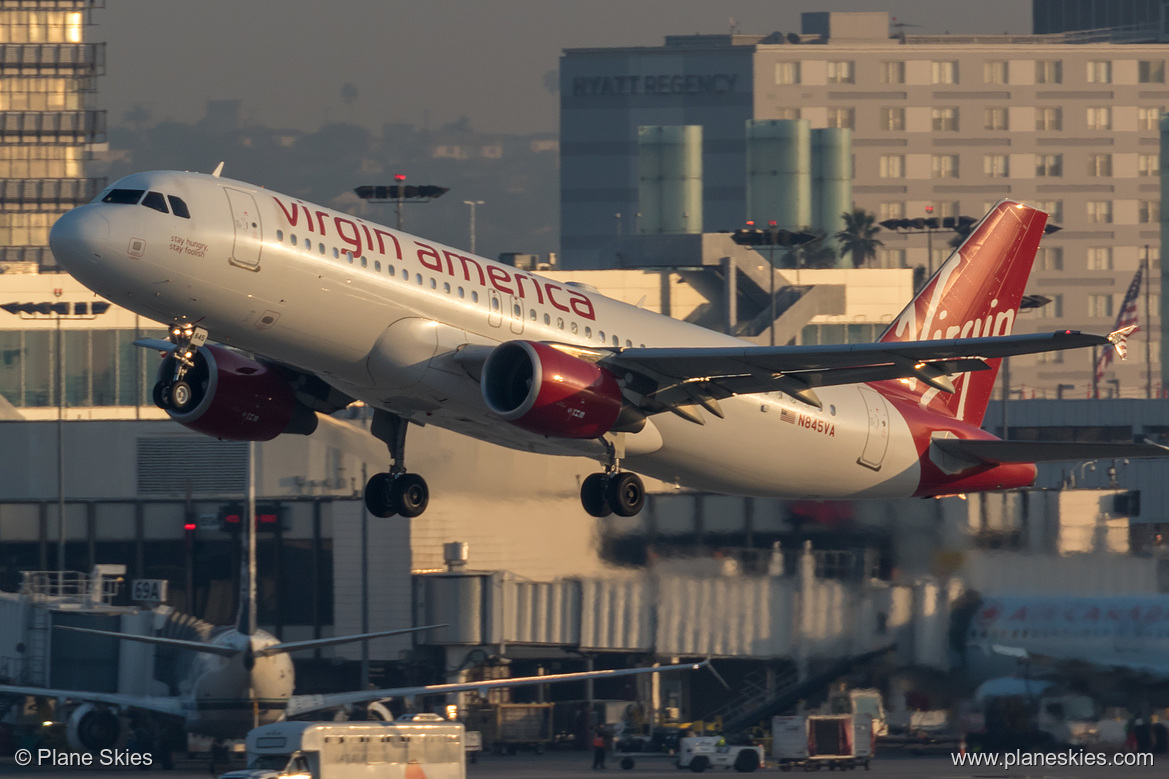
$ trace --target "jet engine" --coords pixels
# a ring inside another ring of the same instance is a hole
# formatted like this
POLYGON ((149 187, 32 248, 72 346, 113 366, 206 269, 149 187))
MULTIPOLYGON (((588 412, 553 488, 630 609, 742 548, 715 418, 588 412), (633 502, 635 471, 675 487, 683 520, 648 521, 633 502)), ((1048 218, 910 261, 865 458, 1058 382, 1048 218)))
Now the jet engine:
POLYGON ((503 419, 526 430, 548 436, 579 439, 596 438, 610 431, 636 432, 645 425, 644 415, 625 404, 616 378, 603 367, 570 355, 544 343, 517 340, 504 343, 494 349, 484 364, 481 377, 482 394, 488 408, 503 419))
POLYGON ((298 401, 291 384, 279 371, 221 346, 204 346, 197 349, 192 357, 193 365, 178 382, 173 381, 176 358, 172 352, 162 361, 154 390, 154 400, 172 419, 189 428, 216 438, 241 441, 267 441, 282 433, 311 434, 317 426, 317 418, 313 411, 298 401))
POLYGON ((116 746, 123 734, 123 721, 109 709, 92 704, 86 703, 73 710, 67 722, 67 738, 69 746, 75 751, 93 753, 116 746))

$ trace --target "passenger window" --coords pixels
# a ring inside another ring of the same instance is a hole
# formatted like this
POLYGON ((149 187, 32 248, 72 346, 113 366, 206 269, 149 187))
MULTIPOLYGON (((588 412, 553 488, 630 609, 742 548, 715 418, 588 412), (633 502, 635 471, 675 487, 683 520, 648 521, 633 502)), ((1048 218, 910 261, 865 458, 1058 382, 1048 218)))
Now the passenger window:
POLYGON ((522 319, 522 307, 516 303, 513 307, 513 316, 517 319, 522 319))
POLYGON ((433 289, 437 289, 437 284, 436 279, 432 278, 430 278, 430 288, 433 289))
POLYGON ((381 265, 380 261, 375 261, 374 266, 375 271, 380 273, 381 271, 381 265))
POLYGON ((290 237, 291 242, 293 246, 297 246, 298 244, 298 240, 295 234, 291 234, 290 237))
POLYGON ((564 330, 564 322, 563 318, 558 317, 557 322, 558 329, 563 330, 564 330))
POLYGON ((604 331, 599 331, 599 340, 603 343, 605 340, 605 335, 604 331))
POLYGON ((277 240, 282 243, 284 239, 284 235, 282 230, 277 230, 277 240))
POLYGON ((477 291, 472 291, 471 296, 471 298, 473 303, 477 303, 479 299, 479 296, 477 291))
POLYGON ((416 274, 416 281, 418 285, 422 285, 423 283, 423 278, 420 274, 416 274))
POLYGON ((340 253, 337 247, 333 247, 333 255, 334 259, 338 259, 340 255, 340 253))
POLYGON ((451 286, 448 282, 444 282, 443 289, 444 289, 444 293, 449 294, 451 293, 451 286))
POLYGON ((550 325, 551 321, 551 319, 549 314, 545 313, 543 318, 545 326, 546 325, 550 325))
POLYGON ((368 266, 368 262, 367 258, 363 255, 361 258, 361 266, 364 268, 368 266))
POLYGON ((319 251, 320 255, 324 256, 326 253, 326 248, 324 244, 320 242, 319 247, 319 251))
POLYGON ((619 346, 619 336, 615 335, 613 335, 612 340, 614 346, 619 346))
POLYGON ((164 198, 161 192, 149 191, 140 203, 145 206, 165 214, 170 214, 164 198))
POLYGON ((461 299, 465 297, 465 293, 464 288, 460 287, 457 288, 457 296, 461 299))
POLYGON ((145 193, 145 190, 115 189, 109 192, 102 200, 103 203, 114 204, 137 204, 145 193))
POLYGON ((355 259, 354 255, 352 253, 348 253, 348 260, 349 264, 353 264, 355 259))
POLYGON ((390 276, 396 276, 396 267, 391 264, 387 264, 387 271, 390 276))
POLYGON ((181 218, 190 219, 190 213, 186 203, 180 198, 176 196, 167 196, 173 214, 181 218))
POLYGON ((586 326, 585 331, 585 337, 591 339, 592 335, 591 327, 586 326))
POLYGON ((499 311, 501 307, 499 299, 497 297, 493 297, 491 301, 491 306, 492 310, 499 311))
POLYGON ((311 250, 311 239, 309 238, 305 238, 304 243, 304 247, 309 250, 311 250))
POLYGON ((532 321, 536 321, 537 317, 537 313, 534 309, 530 309, 529 316, 532 321))
POLYGON ((626 338, 625 344, 626 348, 631 348, 632 344, 631 340, 627 339, 626 338))

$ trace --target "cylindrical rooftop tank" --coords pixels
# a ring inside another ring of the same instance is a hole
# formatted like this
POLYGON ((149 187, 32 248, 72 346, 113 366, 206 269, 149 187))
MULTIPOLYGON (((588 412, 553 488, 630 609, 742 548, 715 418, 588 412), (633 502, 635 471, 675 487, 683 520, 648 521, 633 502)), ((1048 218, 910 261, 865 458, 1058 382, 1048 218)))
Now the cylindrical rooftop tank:
POLYGON ((687 125, 683 126, 640 126, 638 132, 638 148, 639 172, 637 232, 645 234, 676 233, 701 233, 703 224, 702 199, 702 125, 687 125))
MULTIPOLYGON (((829 237, 825 244, 839 251, 839 241, 831 237, 846 226, 842 214, 852 208, 852 195, 851 191, 852 171, 851 130, 847 128, 827 128, 811 130, 813 211, 811 223, 814 229, 822 231, 829 237)), ((837 267, 852 267, 849 258, 837 255, 837 267)))
POLYGON ((746 120, 747 168, 747 218, 764 227, 773 219, 781 229, 796 230, 812 225, 811 164, 810 127, 808 120, 746 120))

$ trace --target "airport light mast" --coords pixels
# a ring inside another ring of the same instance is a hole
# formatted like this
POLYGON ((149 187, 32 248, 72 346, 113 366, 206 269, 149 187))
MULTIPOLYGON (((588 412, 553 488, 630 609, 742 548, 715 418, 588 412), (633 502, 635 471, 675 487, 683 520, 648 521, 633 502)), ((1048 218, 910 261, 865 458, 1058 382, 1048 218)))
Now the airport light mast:
POLYGON ((357 187, 354 190, 358 197, 373 203, 381 203, 394 202, 396 206, 396 226, 398 230, 402 230, 403 224, 403 216, 402 205, 412 203, 426 203, 439 197, 448 192, 449 188, 432 185, 405 186, 406 175, 398 174, 393 177, 397 183, 393 185, 365 185, 357 187))

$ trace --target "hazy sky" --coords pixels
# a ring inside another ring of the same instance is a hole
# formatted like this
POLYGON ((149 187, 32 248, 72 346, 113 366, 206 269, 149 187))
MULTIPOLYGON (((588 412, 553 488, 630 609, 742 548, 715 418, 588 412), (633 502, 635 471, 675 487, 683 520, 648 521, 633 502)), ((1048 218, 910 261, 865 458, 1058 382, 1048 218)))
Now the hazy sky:
POLYGON ((732 16, 741 33, 798 32, 800 11, 833 10, 887 10, 913 32, 1029 33, 1031 4, 1022 0, 890 0, 886 2, 856 0, 424 0, 107 0, 107 8, 95 11, 90 39, 107 42, 107 76, 99 81, 99 99, 114 125, 121 124, 130 107, 142 103, 156 120, 192 121, 202 117, 207 99, 242 99, 247 121, 312 131, 328 120, 351 120, 377 131, 385 121, 438 125, 467 115, 477 130, 517 133, 557 130, 557 97, 548 85, 563 48, 624 45, 661 45, 666 34, 726 33, 732 16), (357 87, 357 99, 350 108, 340 95, 346 82, 357 87))

